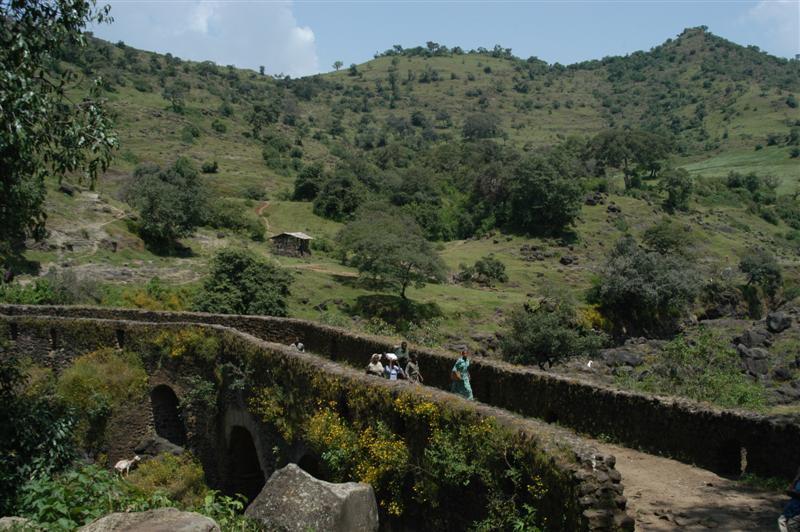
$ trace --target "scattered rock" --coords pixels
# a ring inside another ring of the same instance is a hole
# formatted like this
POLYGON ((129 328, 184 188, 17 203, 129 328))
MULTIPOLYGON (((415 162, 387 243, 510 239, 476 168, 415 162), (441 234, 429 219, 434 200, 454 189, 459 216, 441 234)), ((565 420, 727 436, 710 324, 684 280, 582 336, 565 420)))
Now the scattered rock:
POLYGON ((294 464, 289 465, 274 472, 260 493, 247 508, 245 515, 260 521, 263 525, 287 530, 289 532, 313 530, 318 532, 339 531, 344 532, 377 531, 379 526, 377 505, 373 489, 370 485, 361 483, 350 483, 335 484, 319 480, 310 475, 294 464))
POLYGON ((563 265, 570 265, 577 262, 577 257, 570 255, 565 255, 560 258, 559 262, 563 265))
POLYGON ((9 517, 4 517, 0 518, 0 531, 17 531, 40 530, 31 520, 21 517, 11 516, 9 517))
POLYGON ((790 369, 785 367, 778 367, 773 370, 772 376, 774 380, 779 381, 788 381, 792 379, 793 375, 790 369))
POLYGON ((743 368, 750 374, 756 377, 766 375, 769 370, 769 365, 768 360, 769 356, 769 352, 760 348, 748 348, 742 344, 738 344, 736 348, 741 360, 743 368))
POLYGON ((62 182, 59 186, 58 190, 63 193, 69 196, 74 196, 77 190, 74 186, 66 182, 62 182))
POLYGON ((607 212, 612 213, 621 213, 621 208, 613 202, 612 202, 608 205, 607 210, 607 212))
POLYGON ((155 456, 164 453, 172 454, 177 456, 182 454, 186 451, 184 448, 173 443, 164 438, 157 435, 153 435, 144 439, 135 447, 134 452, 140 455, 155 456))
POLYGON ((621 348, 618 349, 611 349, 603 350, 600 354, 600 359, 607 365, 611 367, 625 366, 636 367, 640 366, 643 362, 643 358, 640 354, 621 348))
POLYGON ((78 529, 79 532, 211 532, 219 532, 220 528, 215 521, 198 513, 181 511, 174 508, 163 508, 142 512, 129 512, 112 513, 78 529))
POLYGON ((744 332, 741 336, 734 339, 734 343, 740 343, 749 348, 760 347, 768 347, 772 345, 772 336, 769 331, 762 329, 751 329, 744 332))
POLYGON ((767 323, 767 327, 771 332, 778 333, 782 332, 791 326, 791 317, 783 312, 773 312, 768 314, 766 322, 767 323))

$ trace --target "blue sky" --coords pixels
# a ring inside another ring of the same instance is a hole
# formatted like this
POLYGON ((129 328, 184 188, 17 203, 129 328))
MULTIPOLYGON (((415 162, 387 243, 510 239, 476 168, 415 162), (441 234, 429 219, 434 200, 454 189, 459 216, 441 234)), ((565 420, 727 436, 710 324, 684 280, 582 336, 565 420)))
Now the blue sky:
POLYGON ((122 40, 138 48, 171 53, 185 59, 206 60, 256 69, 263 64, 269 73, 297 76, 330 70, 334 60, 358 64, 393 45, 416 46, 430 40, 467 49, 500 44, 522 57, 535 56, 547 61, 565 64, 648 49, 678 34, 683 28, 704 25, 716 34, 741 44, 754 44, 774 55, 792 57, 800 52, 800 0, 707 1, 675 0, 669 2, 621 0, 617 1, 390 1, 214 0, 110 0, 115 23, 93 29, 97 35, 112 41, 122 40))

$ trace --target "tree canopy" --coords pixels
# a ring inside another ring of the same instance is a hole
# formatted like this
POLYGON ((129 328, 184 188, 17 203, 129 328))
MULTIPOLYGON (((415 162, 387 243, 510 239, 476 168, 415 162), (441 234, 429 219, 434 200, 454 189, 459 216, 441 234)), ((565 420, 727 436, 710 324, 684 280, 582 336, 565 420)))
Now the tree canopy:
POLYGON ((3 175, 0 181, 0 260, 8 254, 17 251, 26 238, 42 239, 45 235, 45 179, 49 176, 63 177, 68 172, 82 171, 92 187, 98 174, 106 169, 117 141, 99 95, 100 83, 96 81, 88 96, 77 102, 66 94, 78 78, 72 69, 51 69, 64 49, 86 45, 82 29, 89 23, 102 23, 109 20, 109 6, 96 10, 94 1, 66 0, 55 2, 44 0, 0 2, 0 138, 0 167, 3 175))
POLYGON ((163 169, 153 164, 141 164, 134 170, 134 180, 127 193, 127 201, 140 211, 139 232, 145 241, 158 247, 171 247, 177 239, 191 235, 196 227, 202 224, 205 219, 208 202, 197 171, 188 159, 179 157, 171 167, 163 169))
POLYGON ((414 219, 395 208, 381 204, 373 204, 361 209, 356 220, 347 224, 336 237, 346 261, 357 268, 361 275, 388 288, 398 290, 402 298, 406 299, 406 290, 410 285, 419 288, 429 282, 441 281, 444 277, 445 267, 443 262, 423 235, 422 230, 414 219))
POLYGON ((250 251, 244 249, 228 248, 217 253, 211 264, 211 270, 195 300, 194 309, 198 311, 231 314, 244 314, 286 316, 288 308, 287 300, 289 295, 292 278, 290 274, 276 265, 258 257, 250 251))

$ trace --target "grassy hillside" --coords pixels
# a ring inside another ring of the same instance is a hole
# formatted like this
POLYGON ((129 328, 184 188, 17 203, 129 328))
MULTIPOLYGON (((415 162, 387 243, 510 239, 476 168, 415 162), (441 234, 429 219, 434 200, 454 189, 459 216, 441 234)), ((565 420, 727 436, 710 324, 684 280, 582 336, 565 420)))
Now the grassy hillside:
MULTIPOLYGON (((342 223, 315 216, 310 203, 290 201, 298 170, 318 162, 331 171, 348 158, 366 161, 376 183, 396 178, 408 164, 461 143, 463 123, 472 112, 491 113, 500 121, 495 143, 527 152, 545 149, 571 136, 588 137, 607 129, 627 126, 660 132, 673 138, 677 152, 673 160, 709 186, 692 200, 690 211, 674 215, 694 238, 692 253, 703 273, 711 277, 726 268, 736 268, 739 256, 750 246, 765 243, 779 256, 789 285, 798 285, 800 238, 783 220, 769 222, 742 202, 718 192, 719 180, 733 170, 779 177, 778 194, 794 194, 800 182, 800 166, 786 140, 792 127, 800 126, 800 109, 791 106, 791 95, 800 96, 800 65, 725 41, 701 29, 692 29, 652 50, 565 67, 512 57, 501 50, 470 53, 423 49, 392 51, 364 64, 309 78, 279 79, 229 67, 184 61, 94 39, 87 50, 66 54, 60 68, 75 68, 87 76, 102 75, 121 143, 113 166, 99 183, 98 195, 85 191, 72 196, 51 189, 48 199, 50 239, 29 249, 27 259, 40 263, 42 272, 65 265, 108 285, 106 303, 128 303, 120 297, 156 276, 191 290, 202 279, 213 251, 231 243, 248 246, 264 256, 272 256, 269 246, 231 230, 204 228, 182 242, 192 252, 180 257, 153 254, 131 228, 132 209, 121 199, 135 166, 146 161, 167 164, 183 155, 198 165, 217 160, 220 171, 202 177, 215 201, 228 201, 262 219, 268 234, 304 230, 319 241, 332 242, 342 223), (286 144, 284 151, 269 151, 275 139, 286 144)), ((437 318, 437 343, 459 342, 496 331, 511 307, 552 287, 566 289, 582 299, 613 241, 628 233, 637 237, 665 215, 655 182, 646 193, 624 194, 620 180, 611 178, 607 201, 619 205, 621 213, 608 213, 606 205, 584 206, 570 240, 531 237, 494 230, 473 238, 436 244, 450 272, 491 253, 506 264, 509 282, 491 288, 445 283, 408 291, 416 305, 407 317, 421 322, 437 318), (522 246, 538 248, 541 260, 527 260, 522 246), (568 266, 558 262, 564 254, 575 258, 568 266)), ((384 330, 366 320, 375 315, 391 317, 398 300, 357 283, 354 269, 341 265, 333 251, 318 250, 307 259, 272 258, 295 273, 290 306, 291 315, 384 330)), ((454 176, 445 203, 464 199, 454 176)))

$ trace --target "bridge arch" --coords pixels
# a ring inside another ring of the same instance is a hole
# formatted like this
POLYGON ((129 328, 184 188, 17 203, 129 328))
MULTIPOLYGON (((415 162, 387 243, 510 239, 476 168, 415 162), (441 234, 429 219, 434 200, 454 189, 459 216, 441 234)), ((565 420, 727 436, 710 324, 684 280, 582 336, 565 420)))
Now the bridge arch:
POLYGON ((165 383, 152 388, 150 395, 151 406, 153 415, 153 422, 156 434, 166 439, 172 443, 181 446, 186 446, 186 428, 179 410, 179 401, 173 389, 165 383))
POLYGON ((265 483, 265 476, 262 470, 254 438, 248 429, 240 425, 236 425, 231 428, 228 438, 227 460, 229 464, 227 474, 228 478, 227 485, 227 491, 231 494, 243 494, 250 502, 259 494, 265 483))

